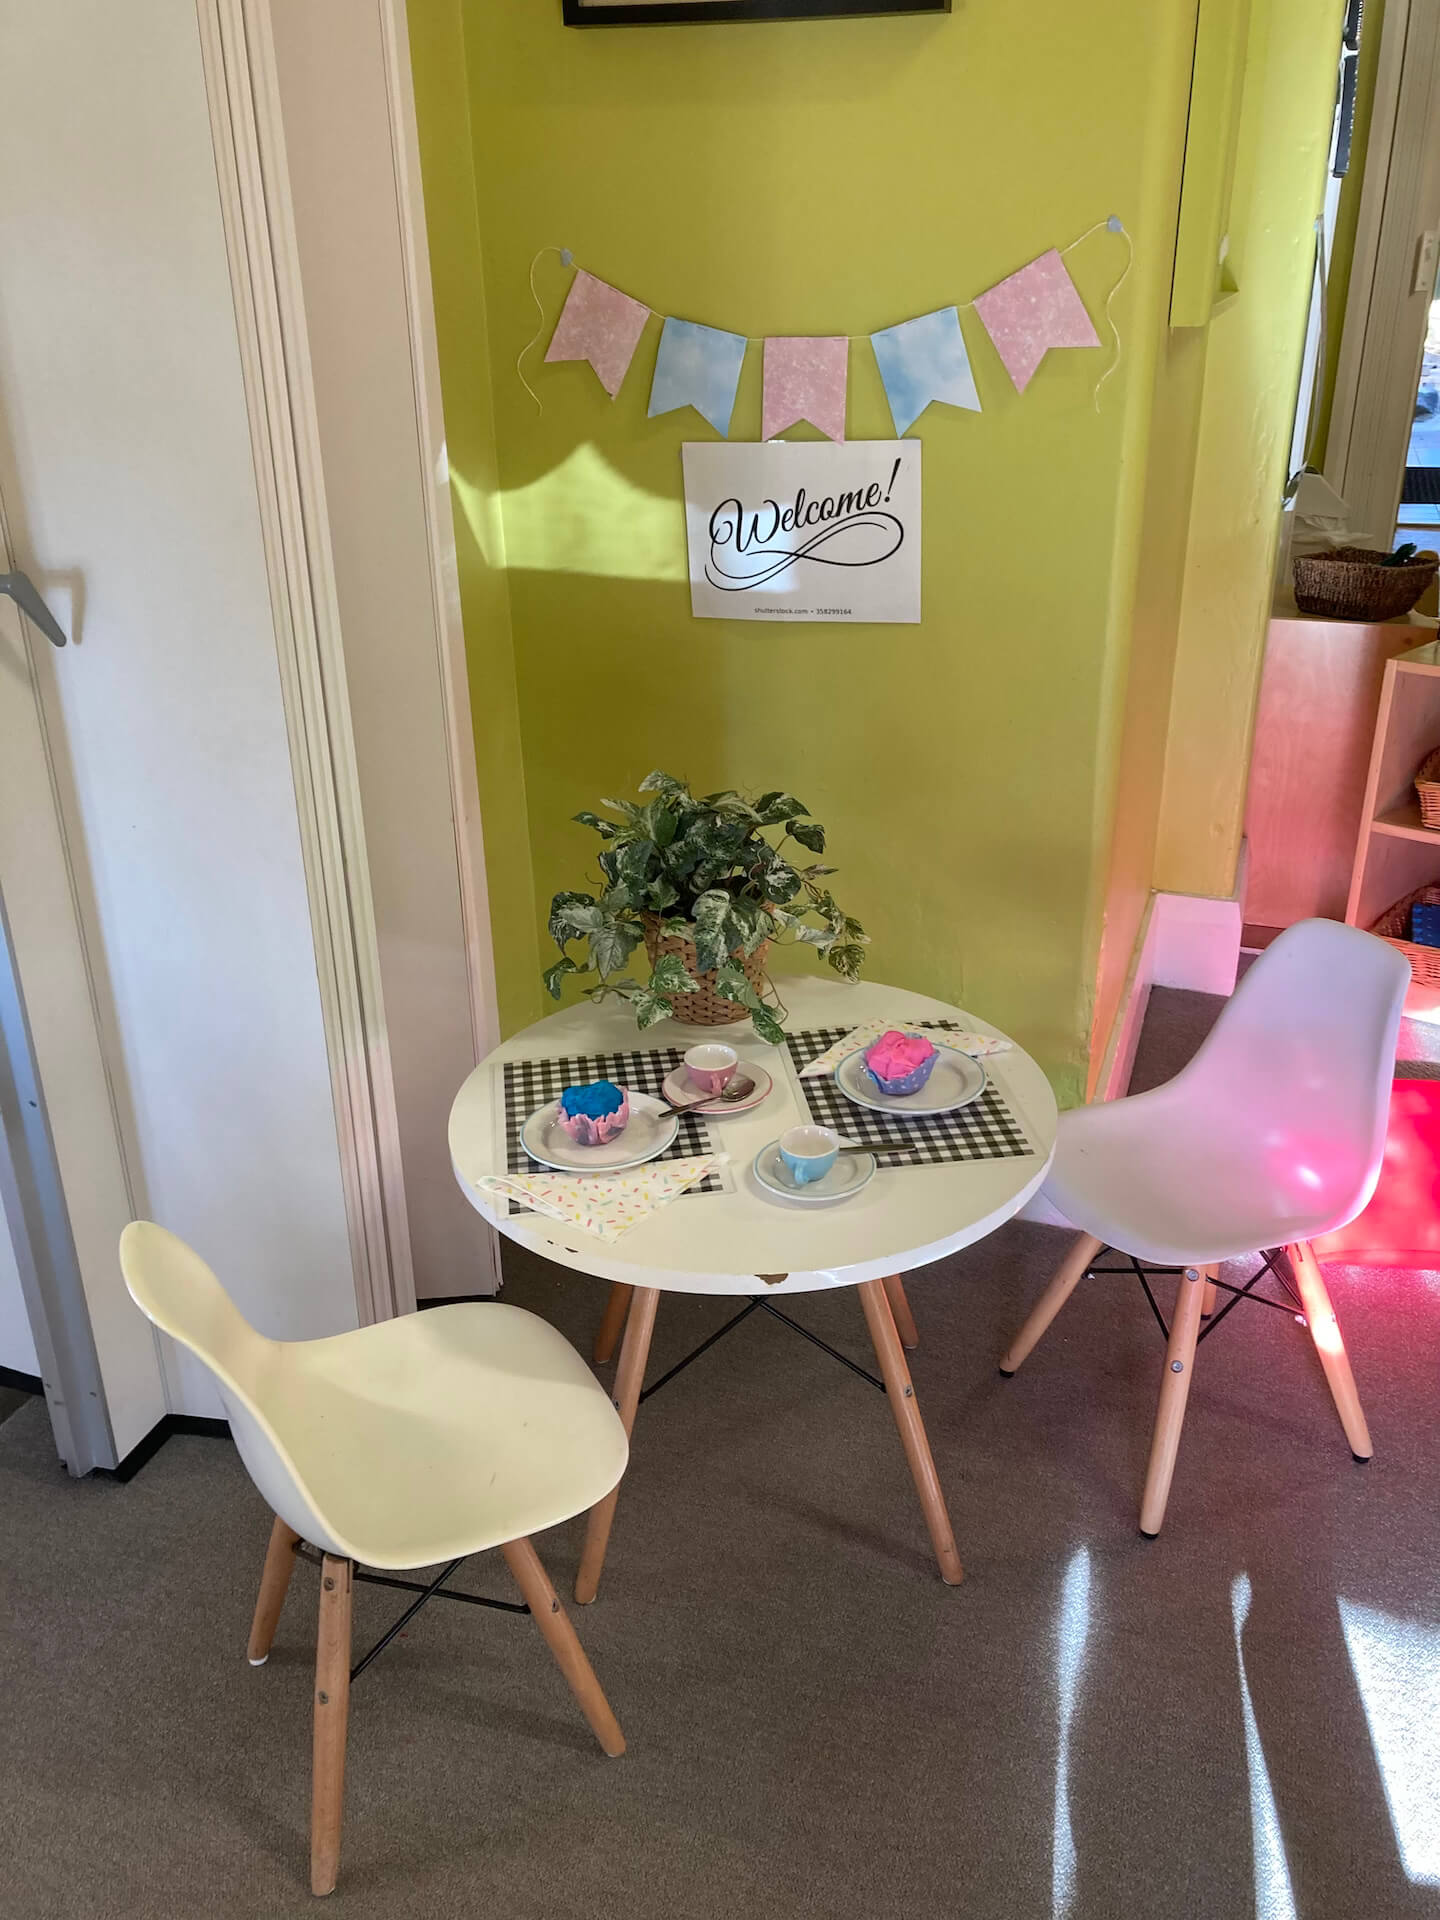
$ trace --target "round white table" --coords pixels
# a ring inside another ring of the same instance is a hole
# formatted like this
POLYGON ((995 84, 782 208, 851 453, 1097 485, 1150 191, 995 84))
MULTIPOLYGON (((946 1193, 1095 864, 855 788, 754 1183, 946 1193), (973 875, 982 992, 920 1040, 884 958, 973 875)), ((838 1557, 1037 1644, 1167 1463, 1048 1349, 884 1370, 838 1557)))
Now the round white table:
MULTIPOLYGON (((623 1319, 625 1329, 614 1399, 628 1433, 633 1430, 660 1293, 667 1291, 748 1296, 767 1305, 779 1294, 856 1285, 944 1580, 957 1584, 962 1570, 895 1321, 914 1345, 913 1326, 899 1276, 982 1239, 1015 1214, 1041 1186, 1053 1153, 1058 1113, 1050 1086, 1037 1064, 1017 1046, 986 1058, 987 1073, 1035 1149, 1024 1156, 927 1164, 881 1163, 869 1184, 850 1200, 827 1206, 787 1203, 761 1189, 750 1167, 758 1150, 790 1126, 809 1120, 789 1053, 758 1041, 748 1023, 703 1030, 666 1020, 640 1034, 625 1003, 584 1001, 536 1023, 497 1048, 464 1082, 453 1105, 448 1135, 455 1174, 471 1203, 503 1234, 553 1261, 615 1283, 597 1344, 596 1360, 607 1360, 623 1319), (515 1213, 475 1187, 475 1176, 506 1172, 505 1062, 692 1046, 702 1039, 725 1040, 773 1076, 774 1090, 758 1107, 707 1119, 712 1139, 729 1157, 727 1192, 680 1196, 612 1243, 530 1211, 515 1213)), ((999 1034, 988 1022, 930 997, 869 982, 853 985, 809 975, 780 981, 790 1032, 855 1026, 866 1020, 955 1020, 971 1031, 999 1034)), ((614 1493, 591 1514, 575 1593, 582 1604, 595 1598, 617 1499, 614 1493)), ((857 1106, 852 1132, 863 1139, 870 1114, 857 1106)), ((874 1117, 889 1133, 900 1123, 874 1117)))

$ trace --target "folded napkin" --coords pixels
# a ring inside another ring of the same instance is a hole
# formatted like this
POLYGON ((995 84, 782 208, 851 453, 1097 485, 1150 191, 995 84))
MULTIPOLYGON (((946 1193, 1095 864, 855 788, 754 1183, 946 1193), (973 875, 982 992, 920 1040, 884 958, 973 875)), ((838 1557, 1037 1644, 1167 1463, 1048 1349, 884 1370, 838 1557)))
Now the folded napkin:
POLYGON ((992 1036, 937 1027, 932 1023, 891 1019, 873 1019, 860 1025, 801 1069, 799 1078, 829 1076, 846 1057, 866 1047, 887 1031, 927 1031, 935 1043, 978 1058, 1008 1050, 1013 1046, 1010 1041, 992 1036))
POLYGON ((481 1191, 506 1198, 563 1223, 577 1226, 611 1242, 725 1162, 729 1156, 723 1154, 668 1161, 654 1161, 637 1168, 612 1174, 571 1175, 548 1171, 531 1174, 479 1175, 469 1183, 481 1191))

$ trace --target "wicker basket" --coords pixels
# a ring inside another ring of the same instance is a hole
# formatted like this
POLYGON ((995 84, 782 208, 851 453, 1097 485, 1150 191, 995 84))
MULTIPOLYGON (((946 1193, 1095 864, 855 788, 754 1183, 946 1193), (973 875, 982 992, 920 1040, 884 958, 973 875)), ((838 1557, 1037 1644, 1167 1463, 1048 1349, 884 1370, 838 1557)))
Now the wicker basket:
MULTIPOLYGON (((661 956, 672 953, 678 955, 688 971, 700 984, 697 993, 672 995, 675 1018, 682 1023, 699 1026, 718 1026, 749 1020, 750 1010, 715 993, 715 972, 703 972, 698 968, 696 948, 691 937, 662 933, 659 917, 647 914, 642 916, 645 944, 652 968, 661 956)), ((736 955, 751 986, 763 996, 765 981, 764 964, 771 943, 768 939, 750 956, 736 955)))
POLYGON ((1379 564, 1386 556, 1378 550, 1348 547, 1294 558, 1293 565, 1295 599, 1300 611, 1332 618, 1370 622, 1382 621, 1410 612, 1437 574, 1437 561, 1431 557, 1392 567, 1379 564))
POLYGON ((1440 885, 1431 884, 1416 890, 1392 906, 1373 924, 1370 931, 1387 941, 1409 961, 1414 982, 1418 985, 1440 988, 1440 949, 1417 945, 1408 939, 1410 908, 1417 903, 1429 905, 1440 904, 1440 885))
POLYGON ((1422 826, 1440 831, 1440 748, 1427 756, 1414 777, 1414 785, 1419 801, 1422 826))

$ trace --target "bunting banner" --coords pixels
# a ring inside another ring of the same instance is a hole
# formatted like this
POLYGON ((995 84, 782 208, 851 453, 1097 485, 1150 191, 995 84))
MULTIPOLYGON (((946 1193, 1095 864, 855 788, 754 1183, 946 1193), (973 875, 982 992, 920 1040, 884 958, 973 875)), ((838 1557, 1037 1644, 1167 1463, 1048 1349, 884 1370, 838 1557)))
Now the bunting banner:
POLYGON ((836 443, 844 443, 848 370, 848 338, 842 337, 766 337, 764 344, 761 440, 768 440, 798 421, 807 421, 836 443))
POLYGON ((1023 393, 1050 348, 1100 346, 1099 338, 1058 250, 1051 249, 977 298, 974 305, 1017 391, 1023 393))
POLYGON ((981 404, 961 332, 958 309, 953 306, 871 334, 870 338, 897 434, 902 436, 932 401, 980 412, 981 404))
POLYGON ((612 399, 623 382, 651 309, 583 270, 578 268, 545 358, 547 362, 587 360, 612 399))
POLYGON ((652 418, 690 404, 722 437, 727 437, 747 345, 746 337, 667 316, 663 324, 647 414, 652 418))
MULTIPOLYGON (((1101 339, 1067 267, 1065 258, 1096 234, 1107 232, 1125 240, 1126 259, 1103 301, 1112 350, 1092 389, 1097 412, 1102 388, 1119 365, 1122 341, 1111 308, 1133 265, 1134 245, 1121 219, 1114 215, 1098 221, 1064 246, 1050 249, 976 297, 859 336, 748 336, 664 315, 647 410, 651 418, 690 406, 723 438, 728 438, 746 353, 752 344, 763 344, 761 439, 766 442, 801 421, 811 424, 838 446, 845 444, 849 349, 855 341, 869 339, 898 436, 907 433, 933 402, 978 413, 982 404, 960 317, 967 309, 977 315, 1017 393, 1025 393, 1051 349, 1100 347, 1101 339)), ((624 381, 652 309, 577 266, 544 358, 548 362, 585 359, 613 399, 624 381)), ((542 403, 525 374, 524 361, 543 335, 546 314, 535 285, 535 267, 552 251, 567 269, 575 265, 569 249, 544 248, 531 264, 530 285, 541 324, 516 360, 517 375, 538 406, 542 403)))

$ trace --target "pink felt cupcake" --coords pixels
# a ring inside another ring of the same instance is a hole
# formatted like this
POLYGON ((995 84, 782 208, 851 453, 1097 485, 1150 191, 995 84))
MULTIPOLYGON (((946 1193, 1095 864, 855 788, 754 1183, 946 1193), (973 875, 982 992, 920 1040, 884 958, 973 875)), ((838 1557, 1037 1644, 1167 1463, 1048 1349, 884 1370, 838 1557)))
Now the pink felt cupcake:
POLYGON ((891 1029, 864 1051, 865 1066, 883 1094, 894 1096, 917 1093, 925 1086, 939 1056, 934 1044, 921 1035, 891 1029))
POLYGON ((575 1145, 582 1147, 603 1146, 620 1135, 627 1125, 629 1116, 628 1093, 607 1080, 566 1088, 556 1109, 556 1121, 575 1145))

